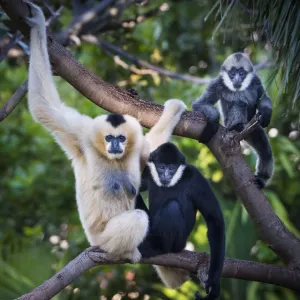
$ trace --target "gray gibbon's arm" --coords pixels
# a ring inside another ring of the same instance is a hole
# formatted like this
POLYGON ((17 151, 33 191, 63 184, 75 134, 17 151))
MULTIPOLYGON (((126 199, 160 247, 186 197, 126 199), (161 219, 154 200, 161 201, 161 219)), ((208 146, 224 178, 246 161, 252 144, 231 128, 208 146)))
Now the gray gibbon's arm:
POLYGON ((258 84, 258 98, 259 98, 257 107, 260 114, 261 115, 260 120, 261 125, 263 128, 267 127, 270 123, 272 115, 272 102, 268 96, 266 91, 263 86, 260 79, 257 76, 258 84))
MULTIPOLYGON (((31 42, 30 40, 31 51, 29 67, 29 84, 28 99, 30 111, 34 119, 50 131, 70 159, 81 155, 80 140, 80 136, 83 132, 86 123, 91 120, 89 117, 81 115, 76 110, 65 105, 60 99, 53 80, 47 49, 47 44, 46 25, 43 13, 35 13, 36 18, 27 18, 26 21, 31 27, 31 42)), ((30 10, 40 10, 38 7, 31 5, 30 10)))
POLYGON ((213 106, 218 102, 219 98, 217 84, 218 86, 218 78, 216 78, 211 81, 206 90, 199 98, 192 103, 192 109, 195 111, 201 112, 208 120, 209 121, 215 123, 219 121, 220 115, 218 109, 213 106))

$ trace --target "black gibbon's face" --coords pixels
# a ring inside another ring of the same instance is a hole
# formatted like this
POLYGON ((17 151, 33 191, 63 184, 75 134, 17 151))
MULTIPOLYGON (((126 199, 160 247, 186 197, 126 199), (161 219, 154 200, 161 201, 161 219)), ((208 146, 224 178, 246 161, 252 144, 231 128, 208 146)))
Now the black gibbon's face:
POLYGON ((166 186, 169 185, 172 179, 176 173, 180 165, 173 164, 155 163, 154 163, 160 181, 162 185, 166 186))
POLYGON ((233 67, 228 71, 228 75, 234 87, 234 88, 239 89, 241 88, 243 82, 247 75, 247 72, 241 67, 242 68, 237 68, 233 67))

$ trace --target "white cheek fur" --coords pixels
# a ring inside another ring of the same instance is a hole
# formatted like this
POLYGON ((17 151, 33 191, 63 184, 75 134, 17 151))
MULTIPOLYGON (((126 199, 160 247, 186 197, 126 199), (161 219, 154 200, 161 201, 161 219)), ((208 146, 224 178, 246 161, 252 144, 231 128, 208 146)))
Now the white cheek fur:
POLYGON ((240 89, 238 90, 243 91, 248 88, 251 83, 251 82, 253 78, 253 73, 249 73, 244 80, 240 89))
POLYGON ((155 164, 151 162, 148 162, 147 164, 150 170, 151 175, 154 181, 157 185, 161 187, 162 185, 160 181, 159 176, 156 169, 155 164))
POLYGON ((236 91, 236 89, 234 87, 232 82, 227 73, 228 72, 222 71, 222 78, 225 85, 226 86, 232 91, 236 91))
POLYGON ((184 165, 180 165, 173 177, 171 181, 168 185, 167 187, 171 187, 177 184, 177 183, 181 178, 184 170, 186 166, 184 165))
POLYGON ((233 85, 233 84, 227 73, 228 72, 222 71, 222 78, 225 85, 226 86, 232 91, 243 91, 248 88, 251 83, 251 82, 253 78, 253 73, 248 73, 246 77, 242 83, 242 85, 240 89, 236 89, 233 85))

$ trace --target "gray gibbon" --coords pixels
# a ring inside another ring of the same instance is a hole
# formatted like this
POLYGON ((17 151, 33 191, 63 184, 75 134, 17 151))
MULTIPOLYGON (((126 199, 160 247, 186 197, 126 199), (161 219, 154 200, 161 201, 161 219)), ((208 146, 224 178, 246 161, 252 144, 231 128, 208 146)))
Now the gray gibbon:
MULTIPOLYGON (((149 211, 140 195, 137 199, 136 207, 147 212, 149 219, 149 232, 146 238, 139 247, 142 257, 149 257, 172 252, 180 252, 185 248, 187 239, 195 224, 197 211, 200 211, 207 225, 211 256, 206 285, 207 296, 203 298, 197 292, 195 296, 196 299, 205 299, 209 300, 216 299, 220 293, 220 278, 223 267, 225 252, 225 229, 223 215, 217 199, 207 181, 202 175, 197 168, 186 163, 185 157, 173 143, 165 143, 160 146, 154 151, 150 155, 147 165, 143 173, 141 191, 148 190, 149 194, 149 211)), ((177 288, 189 279, 189 273, 182 269, 167 267, 155 266, 159 276, 166 286, 172 288, 177 288)))
POLYGON ((182 114, 186 109, 184 103, 178 100, 170 100, 166 102, 162 116, 146 136, 143 135, 142 128, 138 120, 131 116, 116 114, 102 115, 93 119, 88 116, 81 114, 61 101, 55 86, 52 76, 47 47, 46 25, 44 16, 41 10, 32 3, 28 3, 31 13, 31 17, 25 20, 31 28, 31 49, 29 69, 29 86, 28 99, 30 112, 35 120, 40 123, 50 132, 72 162, 76 183, 76 198, 80 219, 89 243, 93 246, 97 246, 118 258, 125 258, 137 263, 140 259, 141 255, 137 247, 144 239, 148 230, 148 215, 143 211, 135 208, 136 193, 139 189, 141 180, 141 171, 148 158, 150 152, 154 150, 161 144, 168 141, 182 114))
MULTIPOLYGON (((205 115, 210 125, 215 126, 219 121, 219 111, 214 106, 220 99, 222 119, 226 128, 240 132, 244 129, 245 125, 252 119, 257 112, 260 116, 260 126, 255 129, 245 140, 255 151, 257 158, 255 177, 255 182, 259 188, 263 188, 272 177, 274 165, 272 151, 267 135, 263 129, 269 125, 272 113, 272 103, 265 90, 259 78, 255 73, 254 67, 248 57, 242 53, 234 53, 225 60, 221 68, 221 71, 218 77, 212 80, 204 94, 198 99, 194 101, 192 107, 194 111, 198 111, 205 115)), ((204 141, 208 141, 212 135, 211 132, 208 137, 203 137, 204 141)))

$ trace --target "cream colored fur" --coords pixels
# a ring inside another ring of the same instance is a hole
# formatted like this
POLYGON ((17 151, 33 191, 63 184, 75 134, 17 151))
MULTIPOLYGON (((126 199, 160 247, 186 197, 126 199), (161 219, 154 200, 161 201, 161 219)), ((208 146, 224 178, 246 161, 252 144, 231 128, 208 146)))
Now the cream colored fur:
POLYGON ((154 266, 160 278, 165 285, 166 287, 174 289, 178 288, 184 283, 190 279, 189 272, 185 270, 177 268, 166 267, 160 266, 154 266))
POLYGON ((136 263, 140 258, 140 254, 137 248, 146 235, 148 228, 148 218, 145 211, 134 209, 135 197, 129 196, 124 191, 116 196, 112 195, 106 185, 107 175, 117 171, 124 171, 137 192, 140 186, 141 162, 147 160, 150 150, 162 143, 167 142, 182 113, 185 109, 185 105, 176 100, 167 103, 160 121, 154 126, 145 139, 142 132, 142 127, 135 118, 125 115, 126 123, 114 128, 105 120, 106 116, 100 116, 94 119, 79 113, 74 109, 67 106, 61 102, 52 77, 47 48, 47 43, 45 21, 43 14, 37 6, 30 4, 33 18, 27 20, 31 27, 31 50, 29 70, 29 87, 28 98, 30 111, 34 119, 48 129, 72 162, 76 181, 76 197, 80 219, 90 244, 100 247, 118 257, 127 258, 136 263), (112 156, 107 153, 107 145, 102 137, 107 133, 118 134, 124 134, 127 138, 124 148, 124 155, 112 156))

